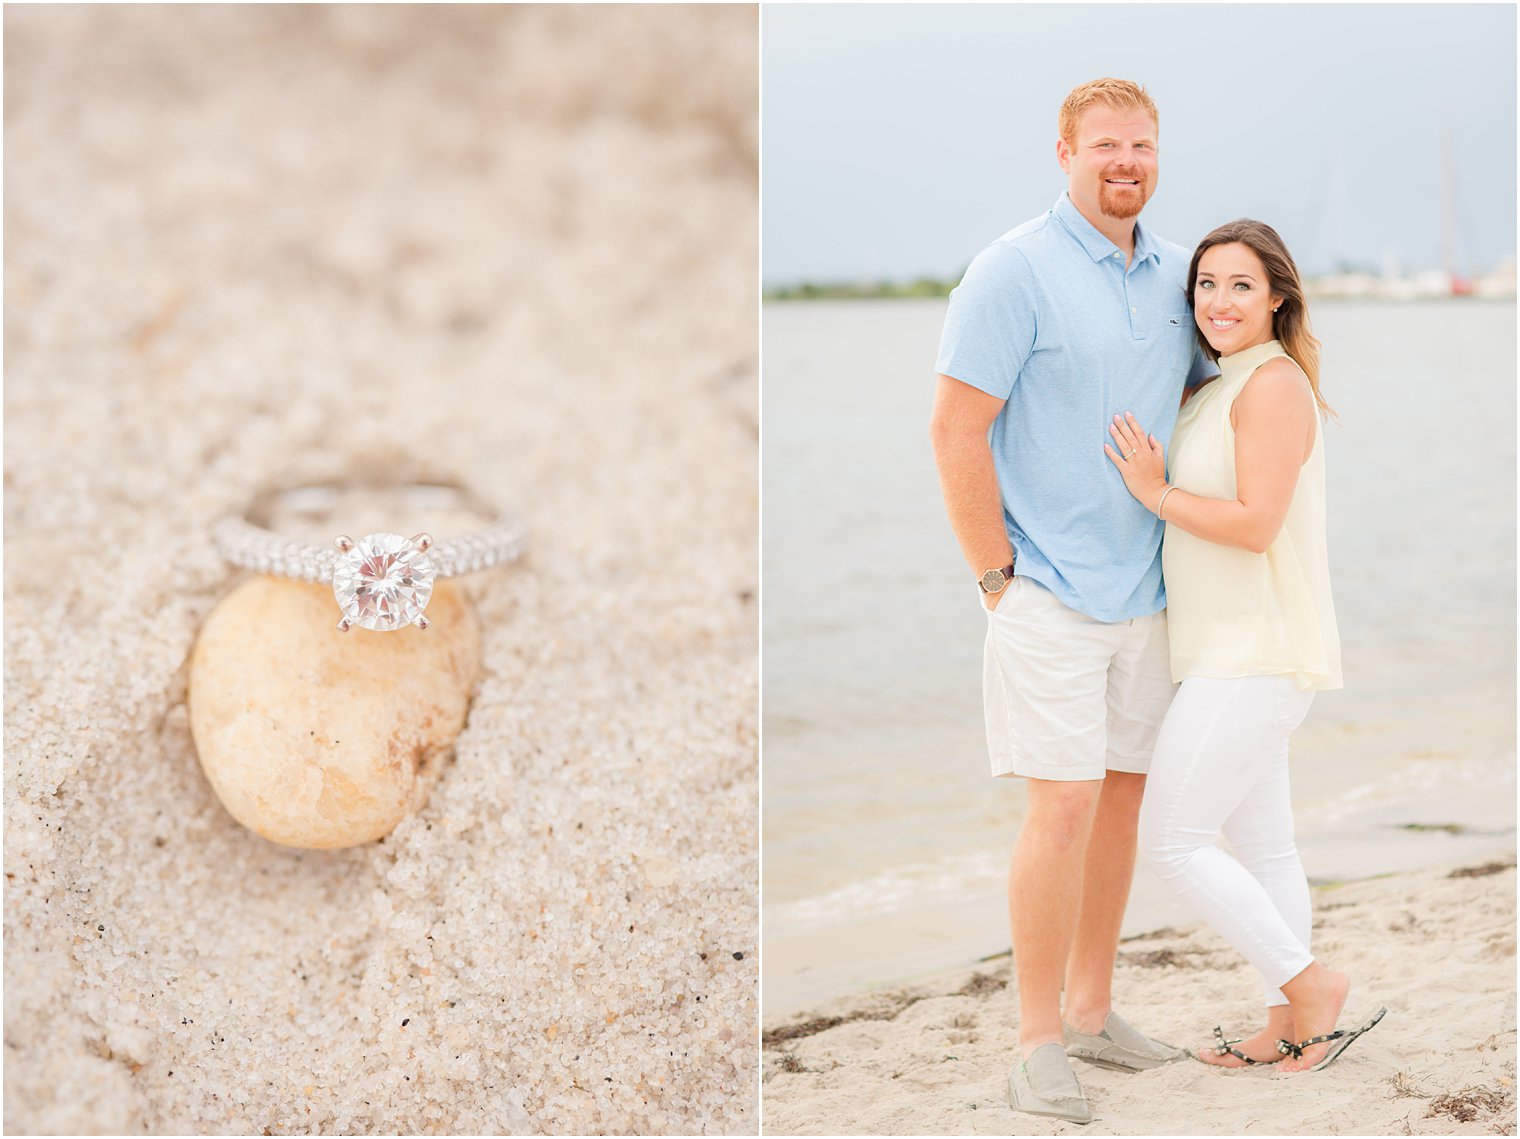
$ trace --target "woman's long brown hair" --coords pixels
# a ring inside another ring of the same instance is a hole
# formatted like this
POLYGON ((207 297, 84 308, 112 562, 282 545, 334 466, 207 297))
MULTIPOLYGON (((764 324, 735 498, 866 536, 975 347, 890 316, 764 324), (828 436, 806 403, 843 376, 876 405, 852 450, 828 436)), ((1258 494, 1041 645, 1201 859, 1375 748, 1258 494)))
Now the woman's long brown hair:
MULTIPOLYGON (((1273 336, 1307 375, 1316 404, 1327 416, 1336 414, 1321 395, 1319 381, 1319 342, 1311 332, 1304 293, 1298 270, 1285 244, 1275 230, 1264 222, 1242 218, 1216 228, 1200 242, 1192 257, 1188 272, 1187 291, 1190 304, 1194 297, 1199 263, 1203 254, 1214 246, 1236 243, 1244 244, 1258 256, 1267 273, 1270 292, 1283 298, 1273 317, 1273 336)), ((1204 352, 1211 361, 1220 358, 1195 323, 1195 331, 1204 352)))

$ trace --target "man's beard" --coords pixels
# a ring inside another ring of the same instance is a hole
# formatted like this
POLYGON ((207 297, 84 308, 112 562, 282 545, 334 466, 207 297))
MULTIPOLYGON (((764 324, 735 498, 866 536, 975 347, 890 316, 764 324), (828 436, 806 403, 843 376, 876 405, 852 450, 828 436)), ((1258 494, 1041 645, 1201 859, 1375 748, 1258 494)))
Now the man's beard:
POLYGON ((1118 190, 1108 185, 1107 181, 1100 181, 1099 192, 1099 207, 1104 216, 1124 220, 1138 216, 1145 204, 1147 197, 1143 181, 1137 178, 1134 190, 1130 191, 1118 190))

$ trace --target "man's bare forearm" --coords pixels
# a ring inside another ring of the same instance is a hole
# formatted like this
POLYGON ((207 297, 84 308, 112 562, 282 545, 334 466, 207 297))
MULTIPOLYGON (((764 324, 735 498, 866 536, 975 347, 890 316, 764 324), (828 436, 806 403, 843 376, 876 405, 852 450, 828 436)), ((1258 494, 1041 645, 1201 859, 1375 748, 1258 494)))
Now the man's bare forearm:
POLYGON ((934 440, 936 458, 942 491, 950 521, 967 562, 975 576, 990 568, 1005 566, 1012 560, 1012 553, 1003 522, 1001 503, 991 452, 985 439, 962 439, 936 434, 934 440))
POLYGON ((941 378, 930 431, 942 490, 951 524, 972 573, 977 576, 987 569, 1005 566, 1012 561, 1012 551, 1005 528, 999 488, 986 431, 1003 403, 946 376, 941 378))

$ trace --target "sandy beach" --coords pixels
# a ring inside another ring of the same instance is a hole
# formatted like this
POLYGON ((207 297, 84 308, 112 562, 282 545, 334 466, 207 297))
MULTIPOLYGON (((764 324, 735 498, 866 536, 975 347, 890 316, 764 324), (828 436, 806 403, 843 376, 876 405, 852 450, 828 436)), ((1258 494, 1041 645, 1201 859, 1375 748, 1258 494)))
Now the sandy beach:
POLYGON ((6 9, 4 1130, 10 1134, 754 1134, 758 1108, 756 11, 751 7, 125 6, 6 9), (210 525, 268 488, 343 479, 375 466, 454 479, 520 520, 530 540, 522 563, 465 580, 482 626, 483 670, 464 728, 428 802, 381 841, 333 852, 277 847, 234 822, 202 775, 187 726, 185 665, 205 616, 239 579, 211 546, 210 525))
MULTIPOLYGON (((1513 856, 1502 862, 1406 873, 1315 889, 1315 950, 1354 982, 1345 1020, 1359 1020, 1387 1005, 1385 1020, 1324 1072, 1289 1076, 1269 1069, 1226 1072, 1188 1061, 1139 1075, 1076 1065, 1096 1119, 1085 1127, 1014 1113, 1008 1103, 1007 1072, 1015 1043, 1016 991, 1010 958, 1005 955, 899 987, 843 999, 794 1016, 765 1018, 762 1116, 765 1134, 1296 1135, 1515 1134, 1516 1122, 1516 878, 1513 856)), ((1167 1042, 1197 1047, 1221 1024, 1232 1036, 1260 1027, 1259 984, 1251 970, 1218 936, 1203 928, 1169 927, 1131 937, 1120 946, 1115 1005, 1133 1022, 1167 1042)))

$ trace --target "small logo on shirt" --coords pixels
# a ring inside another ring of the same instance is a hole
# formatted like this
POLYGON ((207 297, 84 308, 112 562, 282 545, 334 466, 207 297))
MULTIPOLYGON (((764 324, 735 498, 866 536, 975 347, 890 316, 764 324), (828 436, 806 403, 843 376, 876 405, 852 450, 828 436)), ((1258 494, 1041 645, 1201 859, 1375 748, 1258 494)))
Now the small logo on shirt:
POLYGON ((1179 326, 1181 322, 1179 318, 1168 318, 1168 323, 1173 326, 1179 326))

